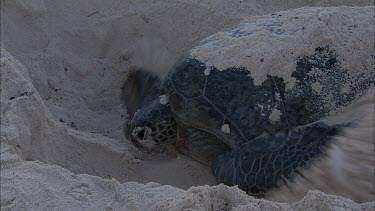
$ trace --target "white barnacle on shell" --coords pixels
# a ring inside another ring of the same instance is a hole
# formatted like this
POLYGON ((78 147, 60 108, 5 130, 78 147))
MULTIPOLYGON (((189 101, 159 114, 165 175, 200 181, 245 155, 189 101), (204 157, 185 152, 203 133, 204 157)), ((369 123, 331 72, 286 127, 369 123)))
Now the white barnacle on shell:
POLYGON ((228 124, 224 124, 223 126, 222 124, 221 131, 224 133, 230 134, 230 128, 228 124))
POLYGON ((262 116, 266 116, 267 115, 263 112, 264 110, 264 106, 261 104, 257 104, 257 108, 259 109, 261 117, 262 116))
POLYGON ((211 68, 207 67, 204 71, 204 75, 208 76, 209 75, 210 75, 211 68))
POLYGON ((280 94, 281 93, 276 92, 275 95, 276 100, 280 100, 281 99, 280 94))
POLYGON ((279 110, 275 108, 275 110, 274 108, 269 116, 269 119, 271 123, 274 123, 280 121, 280 118, 282 113, 279 111, 281 110, 279 110))
POLYGON ((164 95, 159 96, 159 100, 160 104, 166 105, 168 102, 168 98, 166 94, 162 94, 164 95))

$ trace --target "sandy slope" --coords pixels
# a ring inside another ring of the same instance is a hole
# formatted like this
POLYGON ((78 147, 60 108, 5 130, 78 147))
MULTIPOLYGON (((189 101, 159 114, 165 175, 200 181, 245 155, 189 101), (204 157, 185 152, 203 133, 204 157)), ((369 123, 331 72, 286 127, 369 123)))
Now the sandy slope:
POLYGON ((1 210, 151 210, 181 210, 187 208, 202 210, 227 210, 231 209, 238 210, 304 210, 308 208, 313 210, 346 208, 352 210, 372 210, 375 203, 358 204, 349 199, 325 194, 317 191, 311 192, 302 200, 294 204, 287 204, 255 199, 248 196, 236 187, 218 186, 205 186, 193 187, 186 191, 167 185, 163 186, 152 182, 145 185, 134 182, 121 183, 111 177, 127 178, 143 177, 144 180, 170 180, 177 185, 184 187, 190 183, 196 184, 202 178, 207 178, 197 164, 193 163, 187 159, 178 159, 174 161, 155 162, 153 166, 147 166, 143 163, 143 173, 135 170, 140 161, 133 157, 131 145, 124 144, 101 135, 74 130, 54 120, 31 82, 25 67, 7 52, 3 50, 1 54, 2 87, 1 100, 2 104, 1 151, 1 210), (198 175, 198 181, 194 180, 198 175), (173 171, 178 172, 175 176, 173 171))
POLYGON ((187 192, 179 188, 187 189, 193 185, 216 184, 209 169, 182 156, 175 160, 165 161, 142 161, 139 152, 123 137, 123 124, 126 119, 126 109, 119 94, 128 72, 134 65, 152 69, 163 75, 179 56, 200 39, 214 32, 237 23, 245 17, 304 6, 325 5, 373 5, 374 1, 285 1, 250 1, 246 3, 241 1, 227 5, 222 1, 204 1, 198 6, 192 2, 176 1, 125 3, 121 1, 66 1, 59 3, 45 0, 21 1, 11 1, 1 0, 1 47, 7 51, 1 51, 1 210, 144 210, 151 207, 157 210, 172 209, 179 210, 190 207, 200 210, 209 209, 279 209, 283 210, 328 209, 342 208, 353 209, 373 209, 374 203, 358 204, 350 200, 313 191, 304 200, 294 204, 281 204, 250 198, 236 188, 221 186, 190 188, 187 192), (143 185, 135 182, 147 183, 151 181, 175 186, 163 186, 153 183, 143 185))

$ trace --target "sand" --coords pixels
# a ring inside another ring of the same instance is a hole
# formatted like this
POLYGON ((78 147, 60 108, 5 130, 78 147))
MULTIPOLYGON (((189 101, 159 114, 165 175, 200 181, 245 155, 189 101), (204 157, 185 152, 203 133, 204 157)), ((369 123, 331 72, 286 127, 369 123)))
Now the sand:
POLYGON ((119 1, 63 1, 29 0, 7 1, 3 0, 1 6, 1 210, 181 210, 189 208, 199 210, 219 209, 252 210, 262 209, 299 210, 343 209, 350 210, 373 210, 374 202, 358 204, 350 199, 326 194, 318 191, 311 191, 300 202, 287 204, 255 199, 236 188, 222 185, 214 186, 198 186, 216 184, 210 169, 182 155, 173 160, 145 160, 141 153, 124 137, 123 129, 127 116, 120 90, 132 68, 141 67, 152 70, 163 76, 176 60, 201 39, 213 33, 232 26, 249 17, 305 6, 337 6, 341 5, 358 6, 374 5, 374 1, 282 1, 240 1, 229 4, 224 1, 202 1, 198 3, 174 0, 159 2, 138 1, 134 3, 119 1))

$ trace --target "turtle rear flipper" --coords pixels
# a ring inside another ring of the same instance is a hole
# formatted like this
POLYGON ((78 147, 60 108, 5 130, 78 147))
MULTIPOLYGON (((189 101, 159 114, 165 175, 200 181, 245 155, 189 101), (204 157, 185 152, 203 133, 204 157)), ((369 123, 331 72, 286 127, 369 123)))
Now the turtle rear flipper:
POLYGON ((299 174, 300 168, 307 168, 313 160, 324 154, 324 148, 328 146, 328 141, 331 136, 337 134, 339 125, 329 126, 322 122, 316 123, 297 127, 288 132, 280 132, 270 135, 264 134, 245 144, 229 153, 225 154, 217 159, 213 165, 213 171, 218 182, 230 185, 238 185, 239 188, 251 195, 262 195, 282 182, 292 180, 296 173, 299 174))
POLYGON ((132 119, 136 111, 141 108, 158 98, 160 94, 160 90, 161 80, 158 76, 151 72, 143 70, 135 70, 130 72, 127 80, 124 85, 122 89, 122 98, 125 103, 129 117, 129 119, 132 119))

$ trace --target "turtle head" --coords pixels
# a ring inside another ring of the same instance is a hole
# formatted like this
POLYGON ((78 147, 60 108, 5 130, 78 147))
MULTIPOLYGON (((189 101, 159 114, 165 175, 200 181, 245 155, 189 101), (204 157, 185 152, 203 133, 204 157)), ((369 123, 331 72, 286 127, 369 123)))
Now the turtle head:
POLYGON ((176 141, 177 134, 176 131, 176 124, 171 112, 168 102, 168 98, 166 94, 162 94, 161 87, 161 79, 152 73, 142 70, 138 70, 130 73, 126 82, 123 88, 123 96, 129 116, 130 121, 127 122, 125 134, 134 144, 138 148, 147 153, 158 154, 164 154, 170 150, 176 141))
POLYGON ((176 124, 174 119, 171 114, 169 105, 166 105, 159 102, 159 100, 154 100, 149 104, 136 112, 134 116, 130 122, 129 126, 131 139, 136 146, 146 152, 153 153, 163 153, 171 146, 175 144, 177 135, 176 130, 176 124))

